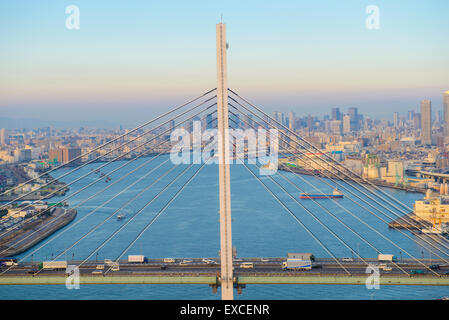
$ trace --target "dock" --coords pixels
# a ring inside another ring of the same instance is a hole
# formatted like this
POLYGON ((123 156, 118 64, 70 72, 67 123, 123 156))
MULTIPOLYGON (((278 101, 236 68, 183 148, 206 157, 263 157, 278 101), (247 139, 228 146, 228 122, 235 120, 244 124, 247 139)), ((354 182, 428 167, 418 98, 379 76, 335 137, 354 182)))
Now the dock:
POLYGON ((421 230, 423 226, 421 225, 429 226, 427 227, 431 228, 431 224, 428 222, 421 219, 418 219, 416 215, 413 213, 409 213, 392 221, 388 224, 388 228, 401 229, 421 230))

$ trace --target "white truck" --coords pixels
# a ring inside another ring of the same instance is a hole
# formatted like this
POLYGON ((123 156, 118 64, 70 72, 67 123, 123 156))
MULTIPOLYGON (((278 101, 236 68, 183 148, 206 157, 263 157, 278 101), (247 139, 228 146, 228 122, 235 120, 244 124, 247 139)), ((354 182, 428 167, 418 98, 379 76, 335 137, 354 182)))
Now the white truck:
POLYGON ((378 261, 381 262, 396 262, 397 260, 397 259, 394 255, 388 254, 379 254, 378 257, 378 261))
POLYGON ((147 262, 147 258, 143 255, 128 255, 128 263, 142 263, 147 262))
POLYGON ((66 269, 67 267, 67 261, 43 261, 40 266, 40 269, 47 270, 57 270, 66 269))
POLYGON ((311 270, 312 268, 312 263, 314 259, 313 255, 309 253, 288 253, 288 255, 287 259, 282 265, 282 269, 285 270, 311 270))

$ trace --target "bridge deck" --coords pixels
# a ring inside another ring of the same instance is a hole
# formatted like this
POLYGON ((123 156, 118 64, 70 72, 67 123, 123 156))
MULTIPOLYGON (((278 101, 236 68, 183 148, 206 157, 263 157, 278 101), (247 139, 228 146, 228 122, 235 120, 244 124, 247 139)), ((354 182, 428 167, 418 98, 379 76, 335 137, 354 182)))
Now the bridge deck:
MULTIPOLYGON (((367 275, 356 275, 352 276, 342 275, 289 275, 275 274, 255 275, 248 274, 243 276, 237 276, 237 282, 240 284, 311 284, 344 285, 366 285, 367 275)), ((208 284, 212 285, 217 284, 217 279, 215 275, 197 274, 199 275, 168 275, 160 276, 128 275, 94 276, 80 276, 80 285, 93 284, 208 284)), ((389 276, 384 275, 380 277, 380 285, 426 285, 445 286, 449 285, 449 277, 424 276, 420 275, 411 277, 395 275, 389 276)), ((0 277, 0 285, 65 285, 67 277, 62 276, 6 276, 0 277)))

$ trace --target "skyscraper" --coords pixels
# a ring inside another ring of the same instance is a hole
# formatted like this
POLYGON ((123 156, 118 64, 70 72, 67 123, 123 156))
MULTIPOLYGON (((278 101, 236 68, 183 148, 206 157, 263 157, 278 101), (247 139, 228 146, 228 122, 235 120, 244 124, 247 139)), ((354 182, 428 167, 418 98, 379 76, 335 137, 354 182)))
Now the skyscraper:
POLYGON ((288 119, 289 129, 291 130, 295 130, 295 116, 293 112, 290 112, 289 115, 288 119))
POLYGON ((443 93, 443 101, 444 125, 444 132, 446 137, 448 137, 449 135, 449 90, 443 93))
POLYGON ((6 143, 6 132, 5 128, 1 128, 0 131, 0 143, 1 145, 5 145, 6 143))
POLYGON ((413 121, 414 129, 417 130, 421 128, 421 113, 415 113, 414 116, 413 121))
POLYGON ((432 129, 431 122, 431 101, 426 99, 421 101, 421 130, 422 128, 421 135, 421 143, 424 145, 430 145, 432 141, 431 140, 431 127, 432 129))
POLYGON ((351 130, 351 117, 348 115, 344 115, 343 118, 343 132, 345 133, 349 133, 351 130))
POLYGON ((394 127, 397 128, 399 127, 399 116, 398 112, 394 112, 394 116, 393 123, 394 127))
POLYGON ((341 120, 341 117, 339 108, 332 108, 332 116, 331 120, 341 120))
POLYGON ((354 107, 352 107, 348 109, 348 113, 351 119, 351 130, 354 131, 358 131, 358 121, 359 123, 358 109, 354 107))

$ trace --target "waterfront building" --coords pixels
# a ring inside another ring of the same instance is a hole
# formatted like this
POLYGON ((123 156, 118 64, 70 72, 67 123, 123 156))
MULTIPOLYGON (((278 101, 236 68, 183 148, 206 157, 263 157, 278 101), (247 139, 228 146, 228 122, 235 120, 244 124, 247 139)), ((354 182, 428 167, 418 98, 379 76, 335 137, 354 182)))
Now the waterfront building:
POLYGON ((449 197, 440 196, 436 197, 427 198, 415 201, 414 206, 414 213, 417 217, 422 219, 436 224, 449 222, 449 197))
MULTIPOLYGON (((78 147, 60 147, 62 148, 54 149, 49 151, 49 162, 67 163, 73 160, 81 155, 81 149, 78 147)), ((80 158, 72 163, 76 164, 80 162, 80 158)))

